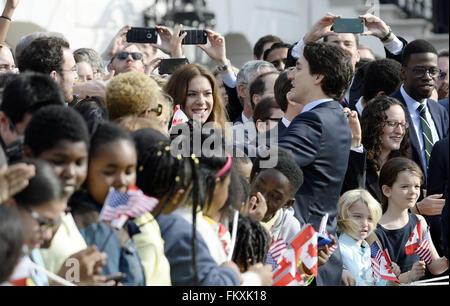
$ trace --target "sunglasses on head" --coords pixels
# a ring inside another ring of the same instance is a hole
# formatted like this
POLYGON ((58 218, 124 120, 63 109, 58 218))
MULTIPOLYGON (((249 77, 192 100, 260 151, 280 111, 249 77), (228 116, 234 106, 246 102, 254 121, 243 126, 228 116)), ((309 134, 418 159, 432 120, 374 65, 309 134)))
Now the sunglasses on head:
POLYGON ((134 61, 135 60, 141 60, 143 56, 142 53, 136 52, 121 52, 116 55, 116 58, 120 60, 124 60, 128 58, 129 55, 131 55, 134 61))

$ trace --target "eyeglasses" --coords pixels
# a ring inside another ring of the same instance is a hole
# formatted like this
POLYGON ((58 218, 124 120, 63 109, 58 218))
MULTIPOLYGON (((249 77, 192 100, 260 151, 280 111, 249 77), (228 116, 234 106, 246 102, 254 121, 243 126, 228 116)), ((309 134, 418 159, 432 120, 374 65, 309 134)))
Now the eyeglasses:
POLYGON ((78 73, 77 68, 75 65, 74 67, 73 67, 70 69, 61 69, 61 71, 71 72, 76 73, 78 73))
POLYGON ((418 78, 423 78, 427 72, 432 78, 436 78, 441 75, 441 71, 439 68, 433 67, 426 69, 428 68, 422 67, 418 67, 410 68, 406 67, 406 69, 411 71, 413 72, 415 77, 418 78))
POLYGON ((407 130, 405 129, 409 128, 409 123, 407 122, 404 123, 395 121, 387 120, 386 119, 385 123, 387 126, 393 129, 395 129, 399 127, 400 126, 403 130, 407 130))
POLYGON ((447 72, 445 72, 441 71, 439 74, 438 79, 442 81, 443 79, 444 81, 447 76, 447 72))
POLYGON ((157 116, 160 116, 162 113, 162 105, 158 104, 159 105, 155 108, 150 109, 150 111, 155 112, 157 116))
POLYGON ((120 60, 124 60, 128 58, 129 55, 131 55, 134 61, 135 60, 141 60, 143 56, 142 53, 136 52, 121 52, 116 55, 116 58, 120 60))
POLYGON ((13 72, 14 74, 15 70, 15 65, 3 64, 1 64, 0 67, 0 72, 13 72))
POLYGON ((62 220, 60 215, 56 220, 51 220, 41 217, 37 212, 32 210, 28 208, 25 208, 26 211, 30 213, 30 214, 38 223, 41 231, 43 232, 49 229, 53 229, 60 224, 62 220))

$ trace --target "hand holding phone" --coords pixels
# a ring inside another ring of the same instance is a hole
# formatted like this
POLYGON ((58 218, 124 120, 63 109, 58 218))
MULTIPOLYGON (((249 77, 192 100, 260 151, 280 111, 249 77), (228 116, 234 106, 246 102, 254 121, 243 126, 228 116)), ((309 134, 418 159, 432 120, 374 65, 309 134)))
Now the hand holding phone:
POLYGON ((158 32, 156 28, 147 28, 137 27, 133 27, 127 32, 126 37, 127 42, 136 43, 157 43, 157 40, 158 32))
POLYGON ((336 33, 363 33, 364 31, 364 19, 358 18, 335 18, 333 24, 332 30, 336 33))
POLYGON ((207 44, 207 32, 204 30, 182 30, 180 33, 180 37, 183 33, 187 33, 186 37, 183 39, 182 44, 185 45, 202 45, 207 44))

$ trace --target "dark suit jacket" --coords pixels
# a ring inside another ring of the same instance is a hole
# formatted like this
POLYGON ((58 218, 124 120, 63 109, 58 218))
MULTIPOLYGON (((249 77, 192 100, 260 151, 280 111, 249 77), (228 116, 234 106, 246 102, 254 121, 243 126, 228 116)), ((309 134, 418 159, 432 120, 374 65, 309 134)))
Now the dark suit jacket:
MULTIPOLYGON (((435 100, 428 99, 427 104, 430 113, 436 127, 439 138, 441 139, 445 138, 448 134, 449 128, 449 117, 447 112, 444 107, 434 101, 435 100)), ((411 119, 410 114, 407 108, 407 105, 402 95, 400 89, 391 95, 391 97, 395 98, 405 105, 407 115, 407 119, 410 125, 410 132, 411 154, 411 159, 421 166, 422 172, 425 168, 422 163, 421 158, 421 151, 419 142, 418 137, 422 137, 422 135, 418 136, 413 126, 411 119)))
MULTIPOLYGON (((336 225, 337 205, 343 181, 347 167, 351 141, 351 133, 345 116, 342 111, 340 104, 336 101, 329 101, 321 104, 309 111, 298 115, 292 122, 279 141, 279 146, 286 150, 291 151, 297 163, 303 171, 305 181, 295 195, 296 202, 294 205, 295 215, 303 224, 310 223, 317 231, 323 214, 329 213, 327 231, 336 237, 336 225)), ((317 280, 318 285, 341 285, 342 260, 338 248, 328 262, 319 268, 319 274, 317 280)))
POLYGON ((444 99, 437 101, 443 106, 446 108, 447 112, 449 112, 449 98, 444 99))
POLYGON ((364 189, 368 191, 380 204, 382 200, 382 194, 378 182, 378 174, 370 164, 367 158, 367 152, 365 149, 363 153, 356 152, 354 151, 350 151, 348 166, 343 185, 341 195, 347 191, 355 189, 364 189))
POLYGON ((228 97, 228 103, 226 109, 228 114, 228 118, 233 122, 242 122, 241 116, 239 115, 243 112, 243 107, 238 97, 237 91, 237 87, 233 88, 228 87, 224 82, 224 86, 226 90, 228 97))

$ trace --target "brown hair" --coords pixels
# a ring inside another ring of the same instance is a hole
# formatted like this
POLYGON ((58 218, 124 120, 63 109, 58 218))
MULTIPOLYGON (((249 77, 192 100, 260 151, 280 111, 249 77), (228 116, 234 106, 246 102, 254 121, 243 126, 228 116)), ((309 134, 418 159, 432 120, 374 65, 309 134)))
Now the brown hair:
MULTIPOLYGON (((420 168, 415 162, 408 158, 402 157, 397 157, 389 160, 385 163, 380 172, 379 183, 380 190, 383 185, 390 187, 395 183, 400 172, 407 171, 418 176, 423 184, 424 180, 424 174, 420 168)), ((384 193, 382 195, 382 203, 383 213, 387 210, 388 206, 388 200, 384 193)))
POLYGON ((172 97, 175 105, 179 104, 182 110, 184 110, 189 84, 191 80, 198 76, 202 76, 208 79, 211 85, 213 96, 213 108, 207 122, 217 122, 224 131, 225 129, 225 122, 228 120, 225 108, 224 103, 214 76, 207 68, 199 64, 189 64, 178 68, 164 88, 164 91, 172 97))

